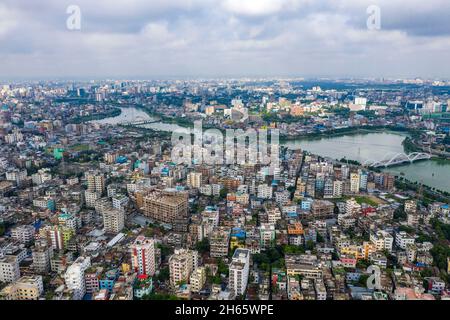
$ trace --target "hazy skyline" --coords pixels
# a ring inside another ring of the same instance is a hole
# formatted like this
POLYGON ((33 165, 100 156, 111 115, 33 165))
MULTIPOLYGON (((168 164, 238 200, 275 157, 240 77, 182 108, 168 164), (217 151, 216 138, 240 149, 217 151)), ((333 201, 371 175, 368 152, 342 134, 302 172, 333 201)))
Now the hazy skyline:
POLYGON ((310 77, 375 77, 398 78, 406 77, 450 78, 450 19, 450 2, 445 0, 412 1, 386 0, 326 0, 322 1, 306 0, 131 0, 127 1, 105 0, 44 0, 38 1, 0 0, 0 79, 70 78, 128 78, 195 77, 287 76, 310 77), (66 26, 67 15, 66 10, 69 5, 78 5, 81 10, 81 30, 68 30, 66 26), (366 23, 368 16, 366 10, 372 4, 381 8, 381 30, 368 30, 366 23))

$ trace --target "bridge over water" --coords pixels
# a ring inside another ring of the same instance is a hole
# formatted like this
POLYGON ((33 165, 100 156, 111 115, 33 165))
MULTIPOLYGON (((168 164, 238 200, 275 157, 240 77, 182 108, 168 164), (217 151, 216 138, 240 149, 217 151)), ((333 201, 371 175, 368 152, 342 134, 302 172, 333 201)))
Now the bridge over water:
POLYGON ((122 125, 129 126, 138 126, 155 123, 161 122, 161 120, 159 119, 151 119, 147 120, 141 120, 129 122, 125 122, 121 123, 122 125))
POLYGON ((389 157, 391 155, 387 155, 381 160, 370 160, 372 159, 366 160, 363 164, 364 166, 377 168, 394 166, 405 163, 412 163, 416 161, 423 160, 427 160, 431 159, 432 155, 427 153, 414 152, 410 154, 400 153, 393 155, 395 156, 389 157))

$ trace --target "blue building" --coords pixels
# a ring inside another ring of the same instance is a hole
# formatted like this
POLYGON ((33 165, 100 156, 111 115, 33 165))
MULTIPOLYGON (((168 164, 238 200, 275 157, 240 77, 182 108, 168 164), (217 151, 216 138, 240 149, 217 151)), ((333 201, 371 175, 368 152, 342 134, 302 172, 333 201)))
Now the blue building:
POLYGON ((105 289, 109 291, 110 292, 112 292, 115 283, 118 277, 118 270, 116 269, 115 269, 107 271, 104 275, 104 278, 100 279, 99 282, 99 288, 100 290, 105 289))

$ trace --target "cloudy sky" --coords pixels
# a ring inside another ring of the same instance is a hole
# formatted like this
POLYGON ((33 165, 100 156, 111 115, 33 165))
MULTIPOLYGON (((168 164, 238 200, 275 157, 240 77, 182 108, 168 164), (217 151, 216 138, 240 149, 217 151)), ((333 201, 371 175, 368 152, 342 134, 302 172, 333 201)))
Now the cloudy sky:
POLYGON ((450 1, 444 0, 207 0, 0 0, 0 79, 56 78, 130 78, 189 77, 292 76, 315 77, 381 77, 392 78, 403 77, 450 78, 450 1), (68 30, 66 22, 70 15, 65 12, 70 5, 78 5, 81 11, 81 30, 68 30), (367 7, 377 5, 381 11, 381 30, 367 29, 367 7))

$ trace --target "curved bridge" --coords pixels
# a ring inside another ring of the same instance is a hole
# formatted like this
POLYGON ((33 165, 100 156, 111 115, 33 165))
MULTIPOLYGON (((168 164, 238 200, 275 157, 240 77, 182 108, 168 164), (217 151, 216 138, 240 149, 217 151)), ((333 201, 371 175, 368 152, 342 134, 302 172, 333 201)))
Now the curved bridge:
POLYGON ((156 123, 162 121, 160 120, 140 120, 142 121, 125 122, 120 124, 127 126, 139 126, 147 124, 156 123))
POLYGON ((404 163, 412 163, 419 160, 429 160, 432 156, 431 154, 415 152, 410 154, 400 153, 396 154, 390 158, 386 156, 381 160, 367 160, 362 164, 365 166, 377 168, 382 167, 387 167, 396 165, 404 163))

